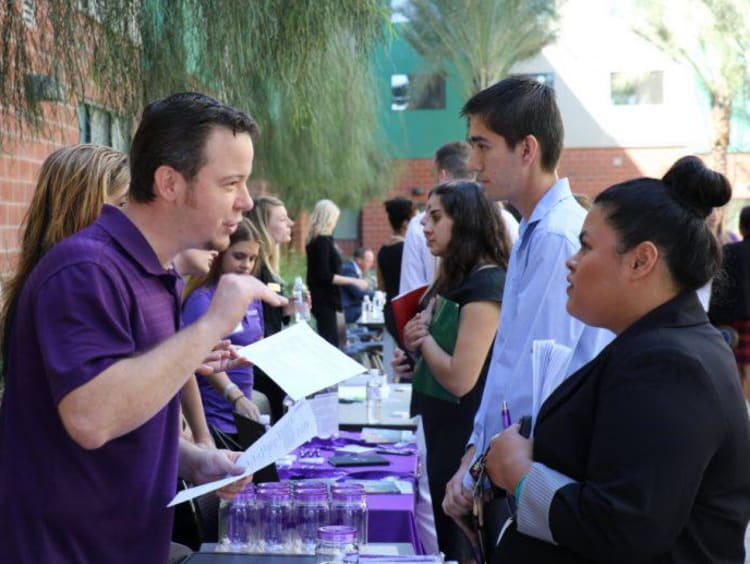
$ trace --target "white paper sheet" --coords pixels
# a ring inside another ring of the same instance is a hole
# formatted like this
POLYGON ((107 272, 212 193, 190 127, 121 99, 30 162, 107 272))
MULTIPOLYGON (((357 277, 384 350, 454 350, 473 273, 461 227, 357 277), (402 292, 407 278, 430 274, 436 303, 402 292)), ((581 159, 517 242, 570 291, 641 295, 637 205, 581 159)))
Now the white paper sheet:
POLYGON ((322 338, 305 323, 296 323, 289 328, 236 351, 259 367, 295 401, 324 388, 332 386, 346 379, 366 371, 365 367, 348 356, 322 338))
POLYGON ((172 506, 224 487, 268 465, 297 448, 302 444, 317 435, 318 427, 315 415, 309 401, 303 399, 292 406, 287 414, 241 455, 237 462, 240 466, 244 466, 246 470, 242 475, 229 477, 181 491, 175 497, 167 506, 172 506))
POLYGON ((568 375, 568 366, 573 353, 571 348, 558 344, 553 340, 534 340, 532 346, 532 389, 533 393, 532 402, 532 420, 535 424, 539 410, 546 399, 565 379, 568 375))

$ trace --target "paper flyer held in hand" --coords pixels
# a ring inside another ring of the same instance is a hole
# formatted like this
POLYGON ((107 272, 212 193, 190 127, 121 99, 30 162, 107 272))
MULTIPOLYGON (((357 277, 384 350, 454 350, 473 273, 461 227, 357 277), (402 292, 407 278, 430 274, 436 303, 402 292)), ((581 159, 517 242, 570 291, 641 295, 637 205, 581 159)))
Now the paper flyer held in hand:
POLYGON ((292 406, 287 414, 282 417, 279 421, 245 451, 238 460, 237 464, 247 469, 243 474, 229 477, 181 491, 173 499, 168 505, 169 507, 219 489, 247 476, 272 463, 314 437, 318 435, 318 423, 312 401, 303 399, 292 406))
POLYGON ((568 375, 568 366, 573 353, 571 348, 558 344, 553 340, 534 340, 532 346, 532 409, 533 421, 535 421, 543 403, 551 394, 565 379, 568 375))
POLYGON ((335 385, 344 380, 366 371, 365 367, 348 356, 322 338, 305 323, 296 323, 287 329, 242 348, 236 352, 259 367, 295 401, 320 390, 335 385))

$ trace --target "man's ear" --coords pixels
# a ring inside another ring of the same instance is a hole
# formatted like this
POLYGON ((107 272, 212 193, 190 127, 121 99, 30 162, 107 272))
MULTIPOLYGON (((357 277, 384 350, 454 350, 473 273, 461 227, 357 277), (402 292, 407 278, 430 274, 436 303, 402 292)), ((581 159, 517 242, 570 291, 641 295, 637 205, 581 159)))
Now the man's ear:
POLYGON ((539 157, 540 147, 539 143, 535 136, 528 134, 518 143, 517 148, 520 148, 520 154, 525 164, 530 164, 539 157))
POLYGON ((182 175, 176 170, 170 166, 166 165, 161 165, 156 170, 154 174, 154 192, 156 196, 171 202, 175 201, 181 191, 184 181, 182 175))
POLYGON ((649 275, 656 268, 660 255, 658 248, 650 241, 643 241, 628 252, 628 267, 634 280, 643 278, 649 275))
POLYGON ((437 184, 442 184, 448 182, 451 178, 447 170, 445 169, 438 169, 437 172, 437 184))

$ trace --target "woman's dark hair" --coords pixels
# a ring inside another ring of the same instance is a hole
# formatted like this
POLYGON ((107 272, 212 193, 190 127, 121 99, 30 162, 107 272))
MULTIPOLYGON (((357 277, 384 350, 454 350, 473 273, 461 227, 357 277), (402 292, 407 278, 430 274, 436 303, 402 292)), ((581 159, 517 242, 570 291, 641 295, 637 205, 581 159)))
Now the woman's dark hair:
POLYGON ((487 199, 481 187, 476 182, 460 181, 453 181, 439 185, 431 190, 429 196, 435 195, 439 198, 445 212, 453 221, 451 236, 447 251, 441 260, 439 272, 433 290, 439 294, 460 286, 472 270, 482 263, 494 263, 506 269, 510 252, 510 244, 498 208, 487 199))
POLYGON ((663 255, 675 283, 683 290, 694 290, 703 286, 717 274, 721 265, 721 248, 705 222, 712 209, 726 204, 731 197, 731 185, 721 173, 709 169, 698 157, 688 156, 676 161, 662 179, 640 178, 609 187, 595 198, 594 203, 604 209, 607 221, 617 233, 620 241, 618 252, 624 253, 644 241, 652 241, 663 255))
POLYGON ((407 198, 400 196, 388 200, 384 203, 389 222, 394 232, 399 232, 402 228, 404 223, 408 222, 414 214, 415 210, 413 202, 407 198))

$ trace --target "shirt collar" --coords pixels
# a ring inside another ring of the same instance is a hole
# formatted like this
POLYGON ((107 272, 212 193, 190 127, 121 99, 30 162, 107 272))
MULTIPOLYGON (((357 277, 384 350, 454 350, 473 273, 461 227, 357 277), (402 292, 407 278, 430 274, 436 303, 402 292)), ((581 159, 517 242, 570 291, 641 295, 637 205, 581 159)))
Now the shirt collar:
POLYGON ((149 274, 158 276, 171 273, 161 265, 153 249, 140 231, 124 213, 117 207, 105 204, 96 223, 111 236, 125 252, 149 274))
POLYGON ((561 201, 572 196, 567 178, 560 178, 546 192, 534 208, 528 220, 524 216, 519 225, 519 238, 522 238, 527 228, 542 219, 561 201))

